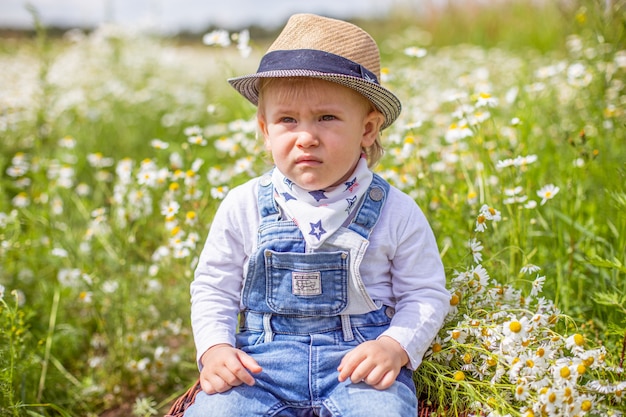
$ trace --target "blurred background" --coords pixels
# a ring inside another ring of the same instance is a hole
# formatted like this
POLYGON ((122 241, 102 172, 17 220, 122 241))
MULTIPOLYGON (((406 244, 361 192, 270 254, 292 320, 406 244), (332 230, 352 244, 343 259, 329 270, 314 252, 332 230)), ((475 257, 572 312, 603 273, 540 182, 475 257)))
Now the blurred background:
POLYGON ((523 401, 512 401, 512 384, 483 384, 517 360, 491 351, 486 359, 482 338, 495 329, 513 329, 504 320, 553 303, 564 315, 547 323, 555 328, 522 346, 525 356, 547 337, 562 350, 573 333, 584 335, 589 347, 607 349, 580 383, 602 380, 591 415, 626 416, 626 385, 606 386, 612 377, 622 383, 626 338, 626 45, 626 0, 55 0, 0 0, 0 417, 53 416, 117 417, 162 415, 198 376, 189 317, 189 284, 213 214, 230 188, 268 169, 269 160, 255 134, 254 107, 234 91, 225 79, 254 71, 263 52, 293 12, 310 12, 352 21, 367 30, 380 46, 383 66, 381 80, 402 100, 402 116, 384 133, 386 156, 375 169, 421 204, 435 233, 453 291, 450 319, 439 335, 440 356, 431 356, 418 374, 421 398, 436 404, 480 407, 483 414, 518 417, 524 415, 509 407, 534 407, 537 416, 551 417, 571 414, 545 413, 540 404, 542 382, 523 401), (489 271, 489 285, 462 284, 477 272, 489 271), (486 208, 496 218, 481 235, 475 232, 486 208), (475 339, 454 341, 449 335, 477 328, 475 339), (457 371, 471 369, 481 373, 463 376, 467 384, 458 385, 457 371), (475 307, 484 293, 487 304, 475 307))
POLYGON ((247 0, 220 1, 184 0, 95 0, 91 1, 71 0, 1 0, 0 5, 0 26, 7 28, 33 28, 32 17, 26 5, 38 10, 43 24, 61 27, 92 27, 104 23, 118 23, 138 26, 167 34, 200 31, 210 26, 217 26, 227 29, 239 29, 253 25, 268 27, 278 26, 293 12, 309 12, 326 14, 342 18, 367 18, 385 16, 392 7, 444 2, 403 1, 349 0, 342 1, 322 0, 311 2, 302 2, 290 0, 271 0, 267 1, 247 0))
POLYGON ((564 48, 566 34, 578 32, 581 22, 610 34, 614 32, 600 21, 582 22, 580 15, 601 16, 615 10, 621 10, 620 0, 598 0, 588 1, 566 0, 360 0, 320 0, 313 2, 302 2, 291 0, 233 0, 229 1, 173 0, 0 0, 0 37, 7 38, 34 34, 36 27, 45 27, 49 36, 59 36, 71 29, 81 29, 87 32, 106 24, 129 27, 138 31, 186 41, 197 41, 200 35, 216 29, 234 31, 249 29, 252 40, 271 39, 292 13, 309 12, 352 21, 362 26, 376 38, 385 36, 391 31, 398 33, 405 27, 418 27, 431 35, 426 41, 433 47, 465 43, 520 48, 531 48, 544 52, 564 48))

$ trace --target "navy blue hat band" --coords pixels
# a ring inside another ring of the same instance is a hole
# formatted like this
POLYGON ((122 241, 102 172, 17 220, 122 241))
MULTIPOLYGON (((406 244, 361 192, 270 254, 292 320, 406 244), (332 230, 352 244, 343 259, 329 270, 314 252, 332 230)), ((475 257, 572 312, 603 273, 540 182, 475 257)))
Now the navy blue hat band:
POLYGON ((355 62, 338 55, 318 50, 308 49, 297 49, 295 50, 276 50, 268 53, 262 58, 257 73, 273 71, 288 70, 308 70, 318 72, 333 74, 339 74, 359 78, 379 85, 376 75, 361 65, 355 62))

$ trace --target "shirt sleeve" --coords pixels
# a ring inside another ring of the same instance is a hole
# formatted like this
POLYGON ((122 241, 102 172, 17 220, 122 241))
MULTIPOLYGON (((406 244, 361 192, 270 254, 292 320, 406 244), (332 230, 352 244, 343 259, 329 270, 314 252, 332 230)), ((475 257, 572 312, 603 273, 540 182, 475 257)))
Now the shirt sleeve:
POLYGON ((388 226, 397 244, 390 260, 391 289, 396 303, 395 308, 396 312, 389 328, 383 335, 391 337, 400 343, 409 356, 409 368, 415 370, 420 364, 425 353, 440 329, 449 310, 450 293, 446 288, 445 274, 435 237, 430 226, 423 213, 412 199, 407 196, 400 199, 399 204, 393 204, 388 215, 392 222, 388 226))
POLYGON ((249 182, 230 191, 217 210, 212 223, 195 271, 194 279, 190 286, 191 300, 191 323, 196 347, 198 364, 201 369, 200 359, 202 354, 212 346, 223 343, 235 346, 235 336, 240 308, 240 299, 244 276, 245 265, 249 257, 250 237, 250 230, 257 230, 254 219, 258 219, 256 200, 256 182, 249 182))

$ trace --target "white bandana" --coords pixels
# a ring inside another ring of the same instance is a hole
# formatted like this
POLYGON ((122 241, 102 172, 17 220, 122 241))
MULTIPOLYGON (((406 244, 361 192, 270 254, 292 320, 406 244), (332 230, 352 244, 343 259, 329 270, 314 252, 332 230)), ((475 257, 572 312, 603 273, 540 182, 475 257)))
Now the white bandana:
POLYGON ((350 179, 343 184, 326 190, 308 191, 303 189, 284 176, 276 167, 273 171, 272 176, 276 202, 284 211, 299 227, 309 248, 317 249, 322 245, 326 238, 330 236, 342 226, 356 207, 370 185, 373 177, 372 173, 368 167, 366 159, 362 156, 350 179))

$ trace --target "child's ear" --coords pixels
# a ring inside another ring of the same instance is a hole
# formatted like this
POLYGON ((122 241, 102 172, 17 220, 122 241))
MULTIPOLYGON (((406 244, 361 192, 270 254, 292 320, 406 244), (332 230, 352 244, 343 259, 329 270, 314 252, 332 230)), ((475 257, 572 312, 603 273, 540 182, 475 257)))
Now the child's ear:
POLYGON ((384 116, 380 112, 376 110, 372 110, 364 119, 364 127, 362 140, 361 145, 365 148, 372 146, 379 135, 381 127, 384 121, 384 116))
POLYGON ((258 132, 260 132, 263 136, 264 143, 266 150, 270 151, 270 144, 268 138, 267 122, 263 114, 259 113, 257 113, 257 120, 258 132))

